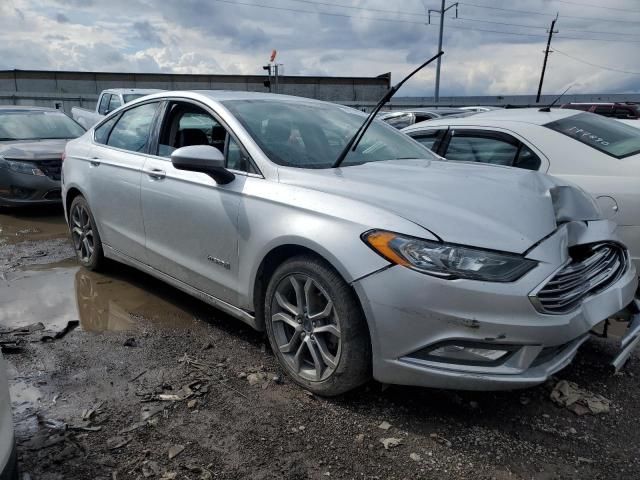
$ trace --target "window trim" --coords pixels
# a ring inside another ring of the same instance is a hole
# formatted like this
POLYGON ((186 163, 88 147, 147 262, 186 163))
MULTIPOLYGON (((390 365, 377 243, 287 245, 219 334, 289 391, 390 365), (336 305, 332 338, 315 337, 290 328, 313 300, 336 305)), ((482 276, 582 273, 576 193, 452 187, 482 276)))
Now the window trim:
MULTIPOLYGON (((189 103, 203 110, 210 115, 224 128, 228 135, 232 136, 255 171, 253 172, 231 169, 226 169, 235 174, 258 178, 265 178, 255 162, 235 133, 223 119, 211 108, 207 105, 199 101, 189 98, 172 96, 161 98, 163 104, 158 111, 158 117, 156 118, 157 130, 152 129, 151 133, 154 137, 149 146, 153 146, 153 150, 147 154, 156 159, 171 162, 170 158, 164 157, 157 155, 159 144, 159 138, 169 106, 173 102, 189 103)), ((225 164, 227 160, 225 152, 222 152, 225 157, 225 164)), ((227 143, 225 140, 225 149, 227 143)))
POLYGON ((433 153, 440 156, 444 156, 440 153, 444 143, 447 138, 450 127, 446 126, 439 126, 433 128, 410 131, 407 132, 407 135, 422 145, 422 142, 419 141, 417 137, 426 136, 432 132, 436 132, 436 138, 433 145, 434 148, 430 149, 433 153), (442 133, 441 134, 438 139, 438 133, 442 133))
POLYGON ((103 93, 99 99, 97 109, 98 114, 104 115, 108 115, 109 110, 108 109, 108 108, 112 94, 110 93, 103 93), (106 98, 108 97, 108 99, 106 102, 105 109, 105 113, 100 112, 102 104, 102 100, 106 98))

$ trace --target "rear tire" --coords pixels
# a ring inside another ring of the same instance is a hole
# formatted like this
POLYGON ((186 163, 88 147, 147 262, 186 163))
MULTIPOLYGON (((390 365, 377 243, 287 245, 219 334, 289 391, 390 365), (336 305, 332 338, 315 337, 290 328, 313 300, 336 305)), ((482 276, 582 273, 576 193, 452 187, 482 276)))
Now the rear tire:
POLYGON ((335 396, 358 387, 371 377, 371 342, 365 319, 352 289, 330 265, 313 255, 302 255, 286 261, 276 269, 269 281, 264 304, 266 330, 273 351, 289 376, 297 383, 313 393, 324 396, 335 396))
POLYGON ((79 263, 89 270, 96 271, 100 269, 104 264, 104 258, 102 244, 96 223, 86 200, 83 196, 79 195, 73 199, 69 212, 69 227, 71 234, 72 243, 79 263))

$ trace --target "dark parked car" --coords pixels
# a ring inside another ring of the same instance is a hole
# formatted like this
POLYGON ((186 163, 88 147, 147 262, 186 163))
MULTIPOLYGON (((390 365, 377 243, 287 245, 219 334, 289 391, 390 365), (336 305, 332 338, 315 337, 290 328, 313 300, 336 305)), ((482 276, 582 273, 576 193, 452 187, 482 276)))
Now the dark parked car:
POLYGON ((570 103, 562 105, 561 108, 586 111, 609 117, 620 119, 640 119, 640 105, 636 103, 631 102, 615 103, 570 103))
POLYGON ((0 206, 18 206, 23 205, 57 203, 61 202, 60 187, 62 156, 67 141, 81 136, 86 130, 62 112, 54 109, 38 107, 0 106, 0 206))

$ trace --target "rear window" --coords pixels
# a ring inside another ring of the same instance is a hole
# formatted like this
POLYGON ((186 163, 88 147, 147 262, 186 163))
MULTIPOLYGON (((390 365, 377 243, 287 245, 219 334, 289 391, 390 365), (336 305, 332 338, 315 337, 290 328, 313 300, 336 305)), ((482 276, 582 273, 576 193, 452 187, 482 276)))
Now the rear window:
POLYGON ((640 153, 640 129, 625 124, 621 122, 585 112, 548 123, 546 127, 554 130, 615 158, 623 158, 640 153))

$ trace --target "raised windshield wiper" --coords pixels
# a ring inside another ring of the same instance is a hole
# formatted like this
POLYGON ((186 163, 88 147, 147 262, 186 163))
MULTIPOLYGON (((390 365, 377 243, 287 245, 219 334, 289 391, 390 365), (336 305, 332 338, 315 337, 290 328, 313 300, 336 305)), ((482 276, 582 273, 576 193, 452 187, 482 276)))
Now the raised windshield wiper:
POLYGON ((341 165, 350 150, 355 152, 359 143, 363 137, 376 115, 380 110, 393 96, 406 81, 419 71, 435 60, 442 56, 444 52, 440 50, 440 52, 422 64, 403 79, 397 84, 389 89, 370 113, 362 124, 347 143, 337 158, 332 167, 337 168, 341 165))

